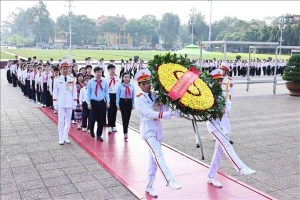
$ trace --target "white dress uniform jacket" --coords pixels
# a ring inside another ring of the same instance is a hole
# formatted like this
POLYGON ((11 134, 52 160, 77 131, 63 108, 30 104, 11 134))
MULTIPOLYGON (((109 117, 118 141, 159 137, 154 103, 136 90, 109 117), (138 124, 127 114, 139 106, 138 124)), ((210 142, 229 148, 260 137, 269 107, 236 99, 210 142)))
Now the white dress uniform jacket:
POLYGON ((63 108, 71 108, 75 109, 77 104, 77 94, 76 83, 73 78, 68 75, 67 77, 67 81, 65 81, 65 77, 62 75, 54 79, 53 96, 53 103, 54 107, 63 108))
POLYGON ((150 98, 148 93, 144 92, 138 95, 137 94, 136 103, 135 101, 136 108, 140 113, 141 118, 140 129, 141 138, 146 139, 150 137, 156 137, 157 140, 162 140, 163 138, 163 132, 162 125, 160 119, 170 119, 171 117, 171 112, 168 111, 168 107, 163 105, 158 105, 156 102, 157 98, 155 94, 151 94, 153 101, 150 98))
MULTIPOLYGON (((231 106, 232 102, 229 98, 227 99, 226 100, 226 105, 225 112, 222 118, 220 119, 213 120, 211 121, 215 124, 213 125, 211 122, 207 121, 206 124, 209 132, 213 132, 217 130, 218 129, 222 131, 223 133, 227 135, 231 133, 231 126, 229 120, 229 114, 231 110, 231 106)), ((225 91, 223 91, 223 95, 225 96, 225 91)))

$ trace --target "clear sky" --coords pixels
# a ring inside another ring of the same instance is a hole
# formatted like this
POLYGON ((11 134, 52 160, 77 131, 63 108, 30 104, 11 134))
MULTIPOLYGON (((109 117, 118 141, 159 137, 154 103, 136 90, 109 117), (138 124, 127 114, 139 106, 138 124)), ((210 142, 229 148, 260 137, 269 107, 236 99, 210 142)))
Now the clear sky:
MULTIPOLYGON (((123 15, 128 19, 134 18, 138 19, 147 14, 155 15, 159 20, 165 12, 171 12, 179 16, 182 24, 188 22, 189 16, 193 7, 195 7, 196 12, 202 12, 206 17, 206 22, 209 22, 210 5, 210 1, 206 0, 198 1, 126 1, 82 1, 77 0, 73 1, 74 8, 72 8, 74 14, 84 14, 91 18, 95 19, 102 15, 110 15, 114 16, 118 14, 123 15)), ((212 22, 221 19, 225 16, 237 17, 237 18, 245 20, 256 19, 262 20, 266 17, 271 16, 277 16, 287 14, 287 13, 300 15, 300 1, 240 1, 218 1, 212 0, 212 22)), ((15 1, 1 0, 1 21, 5 20, 11 11, 15 11, 17 7, 23 8, 25 9, 37 5, 37 1, 15 1)), ((44 1, 52 19, 55 20, 59 16, 68 12, 67 1, 63 0, 58 1, 44 1)))

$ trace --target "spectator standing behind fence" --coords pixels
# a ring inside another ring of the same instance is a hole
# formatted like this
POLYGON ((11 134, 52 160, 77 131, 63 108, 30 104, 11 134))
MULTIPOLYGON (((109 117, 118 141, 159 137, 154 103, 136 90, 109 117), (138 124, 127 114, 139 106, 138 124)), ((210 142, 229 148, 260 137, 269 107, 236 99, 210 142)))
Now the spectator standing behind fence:
POLYGON ((117 132, 116 123, 117 110, 116 101, 116 95, 117 89, 120 84, 120 80, 119 79, 115 74, 115 69, 116 69, 115 65, 111 64, 110 63, 107 67, 109 74, 110 75, 106 78, 105 79, 108 84, 109 95, 110 99, 110 106, 108 109, 108 117, 107 115, 108 123, 108 133, 117 132))
POLYGON ((79 98, 79 104, 81 105, 82 115, 82 131, 85 132, 88 130, 90 130, 89 125, 90 127, 90 110, 88 109, 87 98, 87 89, 88 81, 91 80, 87 77, 85 78, 84 79, 84 86, 85 87, 81 88, 79 98))
POLYGON ((102 134, 103 128, 105 124, 106 118, 106 108, 110 108, 110 100, 109 95, 108 86, 107 82, 103 79, 102 78, 102 71, 100 67, 95 67, 94 70, 95 78, 91 79, 88 83, 87 90, 87 100, 88 108, 89 108, 91 112, 90 119, 90 129, 91 137, 93 138, 95 137, 94 130, 95 123, 97 120, 97 140, 102 141, 103 141, 102 134))
POLYGON ((135 91, 134 87, 130 82, 130 75, 127 71, 127 73, 123 73, 122 78, 122 82, 117 89, 116 100, 116 105, 119 111, 120 110, 121 111, 123 128, 124 138, 124 139, 128 139, 128 128, 131 115, 131 111, 134 109, 134 105, 135 91))

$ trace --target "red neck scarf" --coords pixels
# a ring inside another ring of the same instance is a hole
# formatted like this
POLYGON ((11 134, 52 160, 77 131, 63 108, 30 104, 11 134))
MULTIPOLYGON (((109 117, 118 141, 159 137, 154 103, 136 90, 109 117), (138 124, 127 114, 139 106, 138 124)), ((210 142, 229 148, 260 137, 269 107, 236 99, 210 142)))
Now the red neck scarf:
POLYGON ((100 88, 103 92, 103 88, 101 82, 102 84, 102 80, 97 81, 98 80, 94 80, 96 81, 95 93, 96 97, 97 96, 98 88, 99 85, 100 87, 100 88))
POLYGON ((125 85, 124 83, 125 89, 126 87, 125 92, 125 99, 127 99, 131 98, 131 91, 129 87, 129 85, 125 85))
POLYGON ((112 84, 115 85, 115 81, 116 83, 115 78, 114 76, 113 78, 111 78, 109 85, 110 88, 112 84))

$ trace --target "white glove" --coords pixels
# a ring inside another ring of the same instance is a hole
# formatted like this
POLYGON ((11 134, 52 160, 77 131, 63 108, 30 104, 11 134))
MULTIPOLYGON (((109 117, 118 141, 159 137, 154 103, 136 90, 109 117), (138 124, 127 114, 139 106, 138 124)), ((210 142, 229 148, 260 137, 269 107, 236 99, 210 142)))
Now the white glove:
POLYGON ((54 108, 56 110, 58 110, 58 105, 55 105, 54 108))
POLYGON ((181 117, 181 112, 179 111, 171 111, 171 116, 180 117, 181 117))

